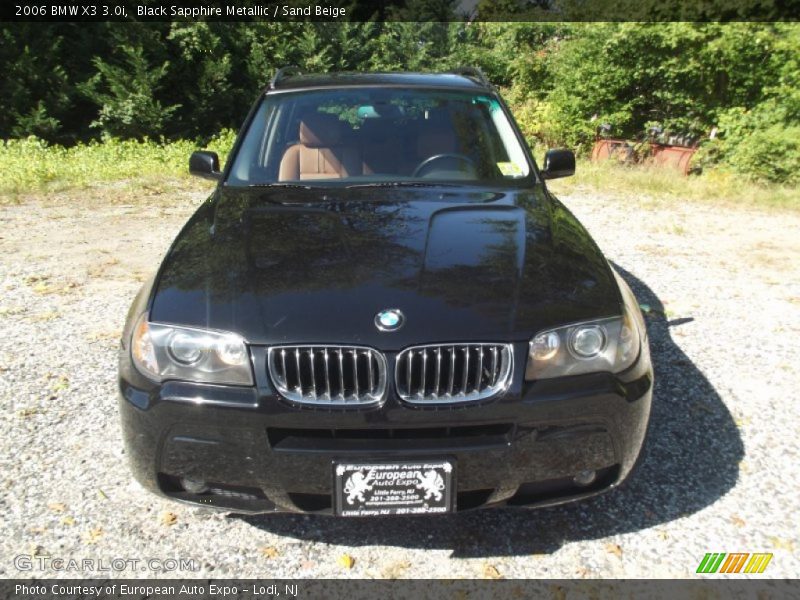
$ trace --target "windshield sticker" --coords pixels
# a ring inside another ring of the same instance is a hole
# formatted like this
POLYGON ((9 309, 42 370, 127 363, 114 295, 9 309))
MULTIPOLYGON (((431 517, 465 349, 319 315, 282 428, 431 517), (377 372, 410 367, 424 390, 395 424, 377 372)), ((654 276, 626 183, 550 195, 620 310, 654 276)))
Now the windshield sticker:
POLYGON ((507 176, 522 176, 523 172, 522 168, 515 162, 496 162, 497 166, 502 174, 502 175, 507 176))

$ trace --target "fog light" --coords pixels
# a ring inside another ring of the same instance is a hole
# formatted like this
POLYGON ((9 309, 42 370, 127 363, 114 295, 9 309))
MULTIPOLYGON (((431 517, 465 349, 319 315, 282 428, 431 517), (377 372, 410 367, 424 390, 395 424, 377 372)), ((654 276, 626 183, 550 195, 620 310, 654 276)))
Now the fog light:
POLYGON ((180 483, 184 490, 190 493, 195 494, 201 494, 208 491, 208 487, 206 483, 202 481, 184 478, 180 479, 180 483))
POLYGON ((573 480, 574 483, 579 486, 587 486, 594 482, 597 475, 595 471, 591 470, 582 470, 576 474, 573 480))

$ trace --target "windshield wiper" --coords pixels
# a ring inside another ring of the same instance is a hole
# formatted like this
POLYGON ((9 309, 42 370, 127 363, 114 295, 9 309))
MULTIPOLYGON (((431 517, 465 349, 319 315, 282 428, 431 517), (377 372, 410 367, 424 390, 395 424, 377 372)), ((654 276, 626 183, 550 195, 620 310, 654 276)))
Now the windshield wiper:
POLYGON ((253 184, 249 184, 249 187, 257 187, 280 188, 284 188, 305 189, 309 190, 313 188, 309 185, 290 183, 278 182, 276 183, 253 184))
POLYGON ((457 184, 441 183, 430 182, 432 183, 418 182, 373 182, 371 183, 355 184, 344 186, 348 188, 390 187, 461 187, 457 184))

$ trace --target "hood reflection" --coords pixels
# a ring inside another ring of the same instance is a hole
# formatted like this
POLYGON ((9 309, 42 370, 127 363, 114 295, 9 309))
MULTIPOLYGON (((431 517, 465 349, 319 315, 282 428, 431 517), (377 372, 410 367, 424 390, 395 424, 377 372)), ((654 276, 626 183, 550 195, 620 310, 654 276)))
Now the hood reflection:
POLYGON ((512 194, 396 189, 336 189, 317 201, 319 190, 221 190, 217 208, 199 212, 182 233, 166 261, 152 311, 152 319, 238 331, 251 341, 353 341, 383 343, 391 335, 391 343, 521 336, 550 323, 551 319, 590 318, 601 312, 614 312, 615 288, 605 261, 587 234, 568 211, 544 198, 541 189, 512 194), (377 310, 399 306, 408 316, 408 326, 393 334, 379 334, 372 323, 377 310))

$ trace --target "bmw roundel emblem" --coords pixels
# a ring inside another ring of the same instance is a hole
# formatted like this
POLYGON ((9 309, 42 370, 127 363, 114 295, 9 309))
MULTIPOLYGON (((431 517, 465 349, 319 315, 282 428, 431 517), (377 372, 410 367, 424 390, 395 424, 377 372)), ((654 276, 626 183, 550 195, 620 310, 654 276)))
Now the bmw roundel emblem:
POLYGON ((398 329, 403 325, 405 318, 402 312, 398 309, 387 309, 378 313, 375 317, 375 326, 381 331, 394 331, 398 329))

